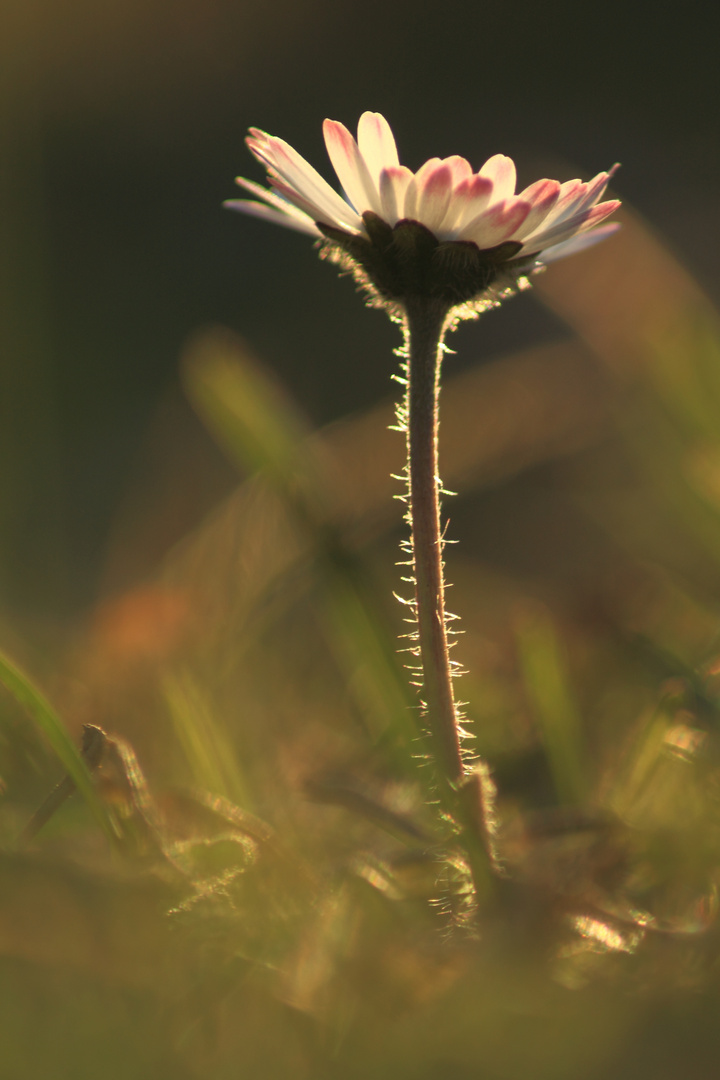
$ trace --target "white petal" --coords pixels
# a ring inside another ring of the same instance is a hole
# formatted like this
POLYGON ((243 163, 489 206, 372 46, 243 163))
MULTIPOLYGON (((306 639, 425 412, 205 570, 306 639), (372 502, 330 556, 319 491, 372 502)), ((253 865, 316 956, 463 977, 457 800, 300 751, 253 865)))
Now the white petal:
POLYGON ((458 155, 453 155, 442 160, 442 164, 450 168, 452 172, 453 182, 455 188, 464 181, 469 179, 472 175, 472 168, 469 162, 464 158, 458 155))
POLYGON ((529 204, 514 198, 495 203, 472 223, 463 230, 463 239, 471 240, 482 249, 492 248, 512 238, 514 231, 518 229, 527 216, 530 210, 529 204))
POLYGON ((379 185, 379 179, 382 169, 396 167, 400 165, 395 140, 389 124, 380 113, 364 112, 360 118, 358 125, 358 147, 376 186, 379 185))
POLYGON ((509 198, 514 195, 516 183, 516 169, 512 159, 499 153, 488 159, 479 171, 478 175, 489 178, 493 183, 493 202, 509 198))
POLYGON ((425 178, 441 164, 441 159, 436 157, 426 161, 412 178, 406 190, 403 211, 403 217, 413 220, 418 220, 418 202, 425 178))
POLYGON ((234 181, 246 190, 263 200, 276 209, 291 216, 310 217, 314 222, 316 218, 312 216, 311 204, 303 205, 298 205, 301 201, 295 192, 283 184, 283 193, 284 197, 277 194, 272 190, 265 188, 254 182, 238 176, 234 181), (297 202, 289 203, 287 193, 291 193, 297 202))
POLYGON ((554 208, 559 196, 560 184, 556 181, 544 179, 538 181, 524 190, 517 198, 530 205, 530 211, 524 222, 515 232, 513 236, 513 240, 520 240, 536 231, 547 218, 554 208))
POLYGON ((251 135, 246 141, 255 156, 284 179, 288 185, 307 201, 315 206, 318 212, 316 220, 322 220, 342 228, 349 226, 354 230, 362 229, 362 222, 354 211, 330 186, 308 162, 283 140, 272 137, 252 128, 251 135))
POLYGON ((345 126, 339 122, 325 119, 323 127, 324 136, 328 154, 342 186, 349 199, 359 214, 371 209, 380 215, 381 209, 379 191, 371 176, 367 166, 355 140, 345 126))
POLYGON ((266 166, 271 190, 239 177, 237 182, 260 201, 231 200, 224 205, 317 236, 327 224, 358 235, 367 234, 361 214, 371 209, 392 226, 405 217, 419 221, 443 240, 472 241, 485 250, 509 241, 522 243, 521 254, 550 261, 592 245, 617 229, 616 225, 597 226, 621 204, 614 200, 599 202, 617 166, 585 183, 574 179, 561 185, 551 180, 539 180, 515 197, 516 171, 512 159, 501 154, 489 158, 475 176, 464 157, 432 158, 415 174, 400 165, 392 129, 380 113, 366 112, 359 118, 357 143, 343 124, 326 119, 324 128, 327 150, 349 201, 345 202, 307 161, 282 140, 253 128, 247 141, 252 153, 266 166))
POLYGON ((453 230, 456 239, 465 239, 465 228, 476 220, 481 213, 489 206, 493 195, 493 183, 489 178, 476 175, 463 180, 455 190, 453 199, 455 208, 453 230))
POLYGON ((427 172, 421 177, 419 173, 416 179, 418 186, 418 194, 415 215, 416 219, 433 232, 437 232, 443 223, 451 199, 453 175, 450 167, 441 163, 435 168, 427 172))
POLYGON ((613 200, 602 203, 571 218, 553 223, 548 227, 544 226, 532 236, 525 238, 520 254, 527 254, 541 251, 551 246, 562 243, 576 234, 585 232, 590 229, 612 213, 620 206, 620 201, 613 200))
POLYGON ((547 220, 545 225, 556 224, 571 219, 596 204, 603 194, 610 179, 619 168, 617 164, 608 172, 602 172, 587 183, 575 180, 562 185, 560 196, 554 210, 547 220))
POLYGON ((592 193, 588 194, 589 184, 580 182, 574 190, 571 196, 563 201, 562 208, 559 202, 555 212, 549 216, 547 223, 559 224, 575 218, 586 209, 590 207, 594 201, 592 193))
POLYGON ((575 236, 570 239, 543 250, 540 257, 542 263, 547 264, 570 255, 576 254, 607 238, 621 228, 620 223, 614 222, 585 232, 575 236))
POLYGON ((402 166, 398 166, 383 169, 380 174, 380 194, 382 211, 381 216, 389 225, 393 226, 403 217, 406 191, 409 184, 413 177, 413 173, 408 169, 402 166))
POLYGON ((451 195, 442 224, 442 239, 453 239, 460 220, 461 213, 465 206, 465 200, 462 196, 458 197, 457 193, 463 183, 470 180, 472 176, 472 169, 468 161, 460 156, 454 155, 441 160, 442 166, 450 169, 451 181, 451 195))
POLYGON ((574 210, 575 213, 591 207, 595 205, 603 195, 610 180, 619 167, 617 163, 610 171, 600 173, 585 185, 585 191, 574 210))
POLYGON ((277 210, 264 203, 247 200, 226 200, 222 205, 226 208, 238 211, 256 217, 318 237, 322 235, 315 225, 311 218, 303 214, 292 214, 284 210, 277 210))
POLYGON ((360 225, 356 228, 345 224, 339 225, 313 203, 309 202, 293 188, 288 185, 278 176, 269 170, 268 178, 273 186, 274 190, 278 192, 281 203, 295 207, 301 212, 310 217, 313 222, 320 222, 338 227, 348 232, 358 235, 364 232, 363 221, 358 219, 360 225))
POLYGON ((581 202, 586 186, 578 179, 574 179, 561 184, 557 201, 545 221, 546 226, 574 215, 576 206, 581 202))

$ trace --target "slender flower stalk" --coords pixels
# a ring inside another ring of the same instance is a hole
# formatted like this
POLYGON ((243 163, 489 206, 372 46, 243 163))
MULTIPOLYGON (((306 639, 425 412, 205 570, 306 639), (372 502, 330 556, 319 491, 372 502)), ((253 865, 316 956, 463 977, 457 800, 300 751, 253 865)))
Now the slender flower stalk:
POLYGON ((256 129, 249 131, 248 148, 266 168, 270 189, 240 177, 236 182, 255 198, 229 201, 225 206, 307 233, 319 240, 321 254, 351 271, 371 300, 404 325, 406 338, 407 394, 403 419, 407 430, 409 511, 417 635, 426 717, 435 763, 444 789, 459 796, 450 798, 453 812, 466 823, 473 818, 460 797, 464 774, 460 724, 452 687, 452 666, 448 653, 438 466, 438 412, 441 362, 445 332, 462 318, 473 317, 527 283, 527 277, 552 260, 580 251, 614 232, 617 224, 600 224, 620 205, 616 200, 600 201, 615 169, 599 174, 589 182, 541 179, 515 195, 516 172, 512 159, 500 154, 490 157, 476 174, 464 157, 431 158, 415 173, 400 164, 392 129, 380 114, 365 112, 359 120, 357 142, 343 124, 326 119, 323 131, 329 156, 344 191, 343 198, 287 142, 256 129))
POLYGON ((447 633, 443 563, 443 541, 440 513, 440 486, 438 452, 440 376, 444 337, 449 313, 445 304, 412 297, 406 301, 407 373, 406 418, 409 509, 418 643, 422 670, 424 703, 435 760, 441 774, 452 786, 457 786, 463 778, 463 761, 460 742, 460 728, 454 699, 447 633))

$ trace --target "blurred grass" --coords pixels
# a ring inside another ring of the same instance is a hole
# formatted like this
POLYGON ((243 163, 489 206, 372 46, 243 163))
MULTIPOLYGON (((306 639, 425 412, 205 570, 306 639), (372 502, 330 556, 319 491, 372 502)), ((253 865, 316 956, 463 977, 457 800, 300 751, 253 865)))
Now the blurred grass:
MULTIPOLYGON (((237 489, 171 551, 153 576, 103 601, 44 676, 58 712, 10 660, 0 660, 0 675, 36 726, 19 723, 15 704, 2 698, 0 836, 17 837, 63 765, 97 817, 78 812, 77 796, 25 851, 0 851, 0 1077, 226 1078, 560 1080, 714 1075, 720 946, 717 922, 720 843, 718 599, 720 595, 720 321, 708 299, 642 223, 628 215, 622 236, 538 278, 536 291, 577 337, 447 375, 443 398, 442 478, 461 494, 445 506, 451 516, 448 572, 462 629, 455 652, 470 674, 457 684, 499 791, 485 806, 504 872, 472 911, 464 855, 433 800, 415 706, 396 647, 403 614, 390 595, 397 586, 398 494, 403 452, 388 403, 315 433, 242 340, 216 328, 190 342, 182 365, 187 396, 240 474, 237 489), (88 722, 119 736, 93 782, 72 740, 88 722), (57 760, 31 750, 48 742, 57 760)), ((144 471, 119 532, 127 546, 150 544, 168 513, 167 474, 144 471)), ((170 470, 191 429, 188 416, 167 434, 170 470)), ((189 492, 204 506, 203 475, 187 470, 189 492)))
POLYGON ((587 797, 586 767, 582 744, 581 721, 569 682, 561 644, 550 620, 542 610, 524 612, 518 622, 518 643, 522 674, 527 695, 533 709, 543 745, 553 777, 558 803, 571 805, 582 804, 587 797))
POLYGON ((0 652, 0 682, 27 712, 47 740, 68 775, 87 804, 96 822, 112 843, 117 837, 116 828, 106 805, 98 796, 88 767, 69 736, 62 721, 49 702, 23 671, 0 652))
POLYGON ((333 487, 343 483, 340 472, 333 476, 321 448, 307 440, 307 433, 295 409, 268 377, 239 340, 222 331, 202 338, 186 355, 185 382, 188 395, 211 430, 242 470, 259 471, 290 516, 289 527, 300 533, 300 544, 310 545, 310 556, 324 577, 321 588, 326 641, 357 700, 358 714, 375 739, 382 738, 386 742, 401 739, 407 747, 418 732, 412 721, 412 700, 404 673, 397 661, 393 638, 385 628, 378 603, 374 600, 375 585, 363 562, 342 537, 333 487))

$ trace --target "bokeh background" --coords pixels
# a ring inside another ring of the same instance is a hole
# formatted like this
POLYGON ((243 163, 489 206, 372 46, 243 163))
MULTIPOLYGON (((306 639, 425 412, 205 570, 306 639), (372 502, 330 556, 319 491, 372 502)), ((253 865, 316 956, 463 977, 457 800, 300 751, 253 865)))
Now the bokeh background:
POLYGON ((705 4, 452 3, 202 0, 4 0, 0 36, 0 645, 32 674, 28 681, 0 659, 0 1078, 234 1080, 239 1075, 281 1080, 638 1080, 707 1080, 716 1073, 720 881, 720 411, 717 14, 705 4), (262 179, 242 140, 250 124, 282 136, 330 176, 320 132, 325 115, 353 126, 363 109, 382 110, 394 127, 405 163, 460 152, 477 166, 496 151, 515 157, 522 186, 541 176, 588 178, 618 160, 623 232, 537 278, 533 289, 457 332, 443 390, 442 471, 449 488, 451 605, 463 618, 461 695, 499 787, 499 846, 509 877, 478 890, 480 934, 468 912, 461 859, 438 819, 418 753, 417 709, 396 651, 403 610, 395 601, 402 440, 391 424, 398 330, 315 257, 307 238, 222 210, 236 173, 262 179), (96 787, 95 818, 76 796, 35 832, 27 823, 76 755, 84 722, 113 734, 96 787), (58 715, 31 688, 42 684, 58 715))
MULTIPOLYGON (((720 288, 717 266, 718 91, 714 60, 717 16, 704 4, 605 3, 601 9, 569 2, 499 4, 300 0, 197 0, 87 3, 77 0, 4 0, 2 16, 2 277, 2 468, 0 591, 6 605, 25 611, 72 613, 91 603, 102 585, 111 525, 142 461, 144 442, 162 404, 177 391, 178 357, 189 334, 210 323, 237 328, 284 380, 313 421, 319 424, 369 405, 389 393, 390 351, 397 337, 381 316, 366 314, 348 283, 338 285, 328 268, 317 264, 303 239, 224 212, 219 203, 234 194, 234 174, 261 175, 242 143, 251 123, 283 136, 328 173, 319 124, 326 114, 352 125, 366 107, 384 112, 396 129, 403 159, 414 167, 431 155, 460 152, 477 164, 499 150, 517 158, 522 183, 539 175, 588 176, 620 159, 617 189, 663 236, 712 295, 720 288)), ((567 330, 530 296, 462 333, 461 363, 561 337, 567 330)))

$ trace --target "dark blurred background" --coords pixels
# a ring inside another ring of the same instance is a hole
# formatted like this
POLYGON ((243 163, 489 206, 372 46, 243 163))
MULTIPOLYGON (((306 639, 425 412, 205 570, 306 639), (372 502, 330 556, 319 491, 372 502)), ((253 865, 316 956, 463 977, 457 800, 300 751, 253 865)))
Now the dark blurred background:
MULTIPOLYGON (((163 409, 197 445, 186 461, 215 453, 183 413, 177 377, 178 360, 188 335, 207 324, 222 323, 240 331, 288 385, 315 424, 366 407, 388 393, 397 333, 380 314, 366 313, 350 285, 316 260, 306 239, 221 210, 238 173, 262 179, 242 141, 247 126, 256 125, 285 138, 331 177, 320 134, 323 116, 354 125, 365 108, 384 112, 397 134, 402 160, 414 169, 429 156, 462 153, 476 166, 499 150, 516 157, 523 186, 540 175, 589 176, 620 159, 617 192, 645 216, 716 299, 720 298, 716 245, 720 220, 716 190, 720 164, 718 132, 717 16, 707 3, 608 2, 600 7, 562 0, 536 3, 286 0, 4 0, 0 41, 0 455, 0 602, 5 610, 59 615, 84 609, 108 583, 103 571, 112 524, 147 457, 148 436, 163 409)), ((461 332, 459 365, 567 335, 568 330, 528 295, 461 332)), ((151 555, 158 555, 233 483, 218 457, 208 465, 201 493, 166 526, 151 555)))

